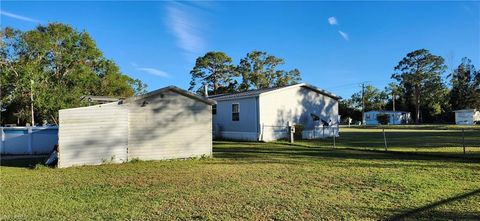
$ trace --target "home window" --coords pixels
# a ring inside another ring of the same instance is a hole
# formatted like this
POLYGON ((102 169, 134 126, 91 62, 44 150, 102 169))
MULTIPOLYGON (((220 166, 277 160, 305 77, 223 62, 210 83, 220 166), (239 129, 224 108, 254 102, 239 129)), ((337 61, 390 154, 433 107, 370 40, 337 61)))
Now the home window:
POLYGON ((216 115, 217 111, 217 105, 212 105, 212 114, 215 115, 216 115))
POLYGON ((232 104, 232 121, 239 121, 239 105, 237 102, 236 104, 232 104))
POLYGON ((371 119, 370 114, 366 114, 366 119, 369 120, 371 119))

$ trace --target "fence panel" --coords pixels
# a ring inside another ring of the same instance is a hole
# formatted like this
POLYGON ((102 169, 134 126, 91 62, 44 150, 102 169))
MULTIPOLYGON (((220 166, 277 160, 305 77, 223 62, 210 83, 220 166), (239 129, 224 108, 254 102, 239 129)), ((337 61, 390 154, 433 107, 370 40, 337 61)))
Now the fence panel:
MULTIPOLYGON (((332 137, 324 139, 297 141, 313 146, 330 148, 335 146, 341 148, 382 151, 410 153, 475 158, 480 158, 480 127, 460 128, 434 125, 429 127, 412 125, 413 126, 399 126, 395 127, 389 126, 355 127, 339 127, 341 134, 334 139, 332 137)), ((328 130, 324 130, 326 135, 328 130)), ((318 129, 314 132, 318 133, 318 129)), ((315 137, 319 137, 316 133, 315 137)))
POLYGON ((311 130, 304 130, 302 133, 302 139, 321 139, 335 136, 336 137, 340 136, 339 135, 339 130, 338 126, 316 126, 311 130))
POLYGON ((47 154, 51 152, 54 147, 54 145, 58 143, 58 127, 0 127, 1 133, 0 152, 1 154, 10 155, 38 154, 47 154))

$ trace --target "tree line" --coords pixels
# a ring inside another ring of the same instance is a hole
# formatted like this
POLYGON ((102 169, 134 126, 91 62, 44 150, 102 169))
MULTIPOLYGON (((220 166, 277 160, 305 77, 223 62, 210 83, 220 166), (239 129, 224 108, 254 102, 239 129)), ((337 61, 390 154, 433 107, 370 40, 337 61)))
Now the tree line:
MULTIPOLYGON (((46 25, 40 25, 33 30, 23 31, 7 27, 0 30, 0 124, 9 123, 25 124, 33 119, 37 122, 47 121, 51 123, 58 123, 58 110, 68 108, 84 106, 89 104, 81 97, 88 95, 127 97, 144 93, 146 89, 146 84, 123 73, 115 63, 104 56, 88 33, 84 31, 78 31, 67 25, 59 23, 53 23, 46 25)), ((452 111, 457 109, 472 108, 480 109, 480 73, 468 58, 464 58, 457 68, 448 74, 447 79, 441 78, 447 69, 443 57, 431 54, 428 50, 422 49, 408 53, 394 68, 394 72, 391 77, 394 81, 382 90, 368 84, 363 94, 359 92, 340 102, 340 113, 344 118, 349 117, 361 121, 362 102, 366 111, 373 110, 392 110, 394 102, 397 110, 411 111, 416 122, 434 122, 451 121, 452 111)), ((251 51, 235 65, 230 57, 223 52, 211 51, 196 59, 195 65, 190 72, 191 78, 189 90, 202 94, 206 85, 209 95, 237 92, 290 85, 302 81, 299 69, 285 70, 281 68, 285 60, 263 51, 251 51)))
POLYGON ((197 58, 195 65, 191 71, 191 78, 189 90, 199 93, 203 93, 206 85, 209 95, 238 92, 259 89, 283 86, 294 84, 302 80, 298 69, 288 70, 289 71, 278 68, 285 63, 283 59, 274 56, 262 51, 253 51, 249 53, 241 59, 238 65, 233 65, 231 57, 222 52, 211 51, 202 56, 197 58))
POLYGON ((395 104, 395 109, 412 112, 412 116, 416 123, 434 123, 449 122, 453 121, 453 110, 473 108, 480 109, 480 71, 476 70, 470 59, 464 57, 460 63, 452 72, 448 74, 446 80, 442 77, 447 70, 444 60, 441 56, 434 55, 425 49, 421 49, 408 53, 394 68, 394 73, 390 76, 394 81, 387 86, 382 90, 370 85, 366 85, 363 92, 354 93, 351 97, 340 102, 340 113, 344 118, 348 117, 360 121, 362 117, 361 114, 363 104, 365 111, 376 110, 392 110, 395 104))
POLYGON ((94 41, 86 31, 78 31, 67 25, 59 23, 52 23, 45 26, 41 25, 32 30, 22 31, 7 27, 0 30, 0 81, 1 123, 18 123, 22 125, 33 121, 40 122, 58 123, 58 109, 77 107, 88 105, 86 101, 81 99, 83 95, 96 95, 122 97, 128 97, 145 92, 147 86, 138 79, 134 79, 121 72, 118 66, 111 60, 107 59, 97 47, 94 41))

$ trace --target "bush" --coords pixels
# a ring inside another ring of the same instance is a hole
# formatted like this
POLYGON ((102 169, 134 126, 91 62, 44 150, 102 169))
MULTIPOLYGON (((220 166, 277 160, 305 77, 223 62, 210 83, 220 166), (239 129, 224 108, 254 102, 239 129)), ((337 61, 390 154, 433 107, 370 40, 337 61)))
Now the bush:
POLYGON ((380 114, 378 115, 377 116, 377 120, 380 124, 385 125, 389 124, 390 119, 390 115, 386 114, 380 114))
POLYGON ((304 129, 304 126, 300 124, 295 124, 297 125, 294 125, 295 130, 294 135, 294 139, 298 140, 301 139, 302 139, 302 133, 304 129))

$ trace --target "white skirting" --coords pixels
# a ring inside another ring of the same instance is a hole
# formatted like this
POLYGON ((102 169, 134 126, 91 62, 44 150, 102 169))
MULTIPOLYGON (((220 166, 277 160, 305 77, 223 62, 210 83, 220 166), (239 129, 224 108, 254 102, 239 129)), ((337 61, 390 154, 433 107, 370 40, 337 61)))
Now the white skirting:
POLYGON ((215 136, 216 139, 237 140, 248 141, 258 141, 258 134, 254 132, 245 132, 227 131, 221 131, 220 133, 219 131, 219 136, 215 136))

